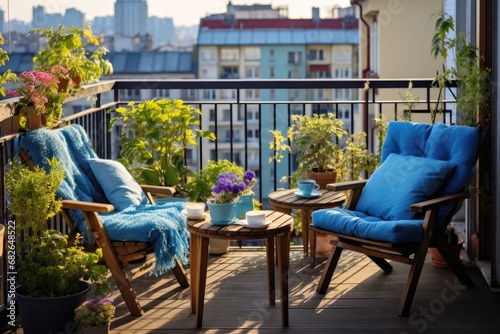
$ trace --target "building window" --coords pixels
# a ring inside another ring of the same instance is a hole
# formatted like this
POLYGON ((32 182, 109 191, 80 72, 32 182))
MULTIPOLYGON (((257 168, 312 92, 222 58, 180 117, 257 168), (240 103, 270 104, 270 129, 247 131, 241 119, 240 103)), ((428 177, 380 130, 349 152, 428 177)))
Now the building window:
POLYGON ((204 66, 202 67, 201 67, 199 72, 200 76, 200 79, 215 79, 216 77, 216 70, 214 67, 204 66))
POLYGON ((223 121, 227 121, 226 122, 230 121, 230 117, 231 113, 230 110, 226 109, 224 110, 223 111, 223 121))
POLYGON ((239 78, 238 71, 238 67, 234 67, 234 66, 229 67, 225 66, 227 67, 222 67, 221 72, 221 79, 237 79, 239 78))
POLYGON ((200 52, 200 62, 212 62, 216 60, 216 56, 215 49, 202 49, 200 52))
POLYGON ((248 47, 244 49, 244 52, 245 60, 250 61, 256 61, 260 60, 261 57, 260 52, 260 48, 256 47, 248 47))
POLYGON ((260 78, 260 66, 245 66, 245 78, 260 78))
POLYGON ((215 98, 215 90, 203 90, 203 99, 206 100, 214 100, 215 98))
POLYGON ((245 98, 249 100, 255 100, 260 99, 260 89, 246 89, 245 92, 245 98))
POLYGON ((295 52, 288 52, 288 63, 291 64, 299 65, 301 60, 301 52, 299 51, 295 52))
POLYGON ((320 60, 320 61, 324 60, 324 50, 322 49, 310 49, 309 52, 309 60, 313 61, 316 60, 320 60))
POLYGON ((209 121, 211 122, 215 122, 216 118, 216 114, 214 109, 210 109, 209 112, 209 121))
POLYGON ((270 60, 274 60, 275 58, 275 53, 274 49, 270 49, 270 60))
POLYGON ((239 61, 239 49, 227 48, 225 49, 221 49, 221 61, 239 61))
POLYGON ((270 78, 275 78, 275 67, 270 67, 270 78))

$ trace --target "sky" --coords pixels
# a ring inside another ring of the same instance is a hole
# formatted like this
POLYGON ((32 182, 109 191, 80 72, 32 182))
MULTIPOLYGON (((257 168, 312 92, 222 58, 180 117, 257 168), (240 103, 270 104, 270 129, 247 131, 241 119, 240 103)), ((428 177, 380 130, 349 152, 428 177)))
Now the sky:
MULTIPOLYGON (((16 19, 26 21, 31 21, 32 17, 32 7, 40 5, 44 6, 47 13, 64 13, 66 8, 76 8, 86 14, 86 20, 90 20, 97 16, 112 15, 114 10, 114 4, 117 0, 0 0, 0 8, 5 11, 5 19, 7 22, 7 8, 10 8, 10 19, 16 19)), ((184 26, 195 25, 199 23, 200 18, 208 14, 222 13, 226 11, 228 0, 147 0, 149 16, 168 17, 172 17, 176 26, 184 26)), ((327 10, 337 4, 343 7, 349 6, 351 0, 252 0, 248 1, 244 0, 231 0, 234 5, 263 4, 271 4, 274 6, 288 5, 289 18, 311 18, 311 8, 314 6, 320 8, 320 17, 328 17, 327 10)))

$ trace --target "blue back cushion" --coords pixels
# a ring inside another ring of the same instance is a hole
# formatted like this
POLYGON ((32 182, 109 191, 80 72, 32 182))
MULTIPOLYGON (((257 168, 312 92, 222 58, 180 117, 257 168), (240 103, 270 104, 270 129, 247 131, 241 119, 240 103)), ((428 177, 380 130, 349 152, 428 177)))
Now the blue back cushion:
POLYGON ((127 170, 120 162, 106 159, 87 159, 92 171, 104 191, 106 196, 110 203, 114 206, 116 210, 122 211, 132 205, 146 205, 149 203, 148 199, 140 186, 127 170))
MULTIPOLYGON (((469 183, 474 172, 474 168, 479 139, 479 133, 476 128, 463 126, 447 126, 441 123, 431 125, 408 122, 390 122, 382 153, 382 164, 372 176, 366 186, 357 205, 356 210, 385 219, 409 219, 416 216, 409 211, 409 206, 404 209, 396 203, 398 199, 406 205, 408 201, 400 196, 408 196, 412 204, 422 200, 426 200, 435 195, 449 195, 461 190, 469 183), (390 190, 399 182, 409 188, 405 192, 401 189, 394 193, 390 190), (394 154, 403 157, 418 157, 422 159, 413 159, 406 161, 401 158, 394 159, 394 154), (423 182, 428 189, 424 189, 418 182, 423 182), (391 172, 397 179, 390 179, 391 172), (394 204, 399 208, 393 209, 394 204), (430 173, 429 177, 424 175, 430 173)), ((440 211, 440 224, 445 217, 454 208, 448 207, 440 211)))
POLYGON ((368 181, 356 207, 357 211, 386 220, 406 220, 416 218, 417 213, 409 211, 411 205, 428 199, 436 193, 454 167, 452 163, 433 159, 413 156, 407 156, 391 153, 384 162, 374 173, 368 181))

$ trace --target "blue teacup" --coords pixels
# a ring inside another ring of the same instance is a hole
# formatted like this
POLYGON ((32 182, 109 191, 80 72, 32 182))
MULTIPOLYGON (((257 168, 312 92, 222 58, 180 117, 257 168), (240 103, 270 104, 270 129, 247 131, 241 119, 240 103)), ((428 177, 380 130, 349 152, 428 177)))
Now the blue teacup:
POLYGON ((317 190, 319 189, 319 185, 318 184, 317 185, 315 180, 306 179, 302 179, 298 181, 298 188, 303 195, 306 196, 311 196, 313 190, 317 190))

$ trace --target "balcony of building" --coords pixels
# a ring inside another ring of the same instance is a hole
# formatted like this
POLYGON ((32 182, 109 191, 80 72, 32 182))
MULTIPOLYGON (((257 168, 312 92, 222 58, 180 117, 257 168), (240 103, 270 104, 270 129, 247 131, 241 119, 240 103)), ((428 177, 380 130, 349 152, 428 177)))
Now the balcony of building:
MULTIPOLYGON (((413 79, 412 93, 419 98, 409 111, 408 102, 401 99, 407 89, 410 80, 363 80, 301 79, 295 80, 129 80, 107 81, 89 86, 65 104, 64 123, 77 123, 85 128, 100 158, 115 159, 119 157, 119 129, 108 131, 108 124, 115 108, 126 105, 132 97, 150 96, 151 90, 169 91, 172 98, 191 97, 184 101, 202 111, 200 128, 213 130, 217 137, 216 142, 202 141, 186 155, 186 165, 198 172, 209 160, 228 159, 257 172, 256 198, 269 210, 268 194, 284 186, 279 179, 291 175, 296 166, 293 156, 281 163, 269 162, 270 129, 287 129, 292 114, 333 113, 345 121, 346 130, 350 133, 365 131, 368 151, 376 152, 377 142, 375 119, 383 115, 390 120, 397 120, 410 112, 414 121, 430 123, 430 115, 435 106, 437 93, 432 87, 432 79, 413 79), (259 91, 260 96, 271 96, 270 90, 276 91, 274 98, 267 100, 246 100, 245 90, 259 91), (359 99, 336 99, 334 91, 347 89, 358 92, 359 99), (306 98, 309 90, 329 90, 329 99, 319 100, 306 98), (223 91, 234 91, 230 99, 203 99, 207 96, 216 97, 223 91), (276 99, 292 91, 301 99, 276 99), (394 98, 378 99, 381 91, 394 98)), ((463 255, 466 266, 476 285, 471 289, 458 284, 452 271, 425 265, 409 318, 397 317, 397 309, 408 268, 396 263, 392 273, 386 275, 364 256, 353 253, 344 256, 325 296, 314 292, 325 263, 310 267, 308 258, 303 255, 298 238, 290 253, 290 324, 288 329, 281 329, 279 297, 275 308, 267 306, 264 250, 260 247, 251 247, 233 243, 228 255, 210 257, 203 330, 215 332, 296 332, 323 331, 397 333, 493 331, 498 326, 497 315, 500 310, 500 296, 493 293, 466 248, 463 255)), ((144 333, 174 331, 195 332, 195 320, 190 311, 190 293, 177 287, 172 274, 160 278, 144 276, 132 282, 146 313, 140 318, 131 317, 117 289, 112 290, 119 310, 110 327, 115 333, 144 333)), ((17 140, 23 133, 12 133, 1 136, 2 166, 17 153, 17 140)), ((455 100, 446 97, 442 102, 444 110, 435 121, 451 124, 456 123, 455 100)), ((2 131, 14 122, 13 112, 15 101, 1 103, 2 131)), ((4 189, 0 205, 3 225, 10 219, 4 189)), ((50 223, 52 227, 65 231, 63 219, 59 217, 50 223)), ((4 309, 7 301, 5 276, 2 280, 2 302, 4 309)), ((470 233, 467 219, 462 225, 464 234, 470 233)), ((473 216, 474 202, 470 200, 468 216, 473 216)))

